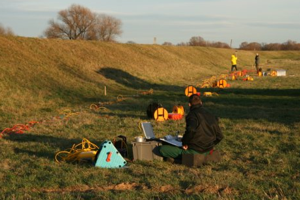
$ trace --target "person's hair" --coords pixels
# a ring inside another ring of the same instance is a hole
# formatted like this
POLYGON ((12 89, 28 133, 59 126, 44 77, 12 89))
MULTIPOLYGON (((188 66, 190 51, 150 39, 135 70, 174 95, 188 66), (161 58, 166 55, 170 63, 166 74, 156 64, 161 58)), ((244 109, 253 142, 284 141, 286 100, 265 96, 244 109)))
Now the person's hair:
POLYGON ((189 99, 189 103, 192 105, 202 104, 202 102, 200 98, 197 94, 194 94, 190 96, 189 99))

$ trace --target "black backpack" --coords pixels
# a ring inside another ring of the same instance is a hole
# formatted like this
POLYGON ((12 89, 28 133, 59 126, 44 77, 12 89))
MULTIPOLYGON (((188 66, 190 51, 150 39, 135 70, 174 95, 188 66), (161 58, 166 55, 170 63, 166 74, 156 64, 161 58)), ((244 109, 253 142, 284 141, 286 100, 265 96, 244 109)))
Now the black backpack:
POLYGON ((147 117, 153 119, 154 119, 154 113, 157 109, 162 107, 163 106, 159 103, 150 103, 152 104, 148 105, 147 110, 147 117))
POLYGON ((127 156, 128 158, 128 149, 127 140, 126 136, 122 135, 118 135, 120 136, 115 137, 113 141, 113 143, 116 148, 122 156, 126 158, 127 156))

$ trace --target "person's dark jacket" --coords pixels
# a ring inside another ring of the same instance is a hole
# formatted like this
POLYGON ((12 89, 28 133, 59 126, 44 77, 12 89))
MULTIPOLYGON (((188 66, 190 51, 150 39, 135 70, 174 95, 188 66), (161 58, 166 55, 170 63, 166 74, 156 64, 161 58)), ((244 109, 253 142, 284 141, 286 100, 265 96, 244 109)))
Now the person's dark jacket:
POLYGON ((190 111, 186 117, 186 130, 184 135, 182 139, 182 145, 188 145, 188 148, 195 150, 199 152, 206 152, 211 150, 217 144, 223 139, 223 135, 221 130, 218 124, 218 119, 207 111, 200 105, 194 105, 190 107, 190 111))
POLYGON ((256 55, 255 58, 255 64, 259 64, 259 60, 260 60, 258 55, 256 55))

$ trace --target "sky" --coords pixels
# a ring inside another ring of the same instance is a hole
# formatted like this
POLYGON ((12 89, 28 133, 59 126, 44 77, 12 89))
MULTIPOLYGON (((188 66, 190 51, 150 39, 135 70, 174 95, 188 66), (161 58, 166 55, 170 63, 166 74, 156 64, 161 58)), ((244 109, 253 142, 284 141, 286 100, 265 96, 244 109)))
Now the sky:
POLYGON ((124 43, 131 41, 142 44, 153 44, 156 37, 156 44, 162 44, 165 42, 169 42, 175 45, 182 42, 189 42, 190 38, 196 36, 201 36, 204 40, 212 42, 223 42, 238 48, 242 42, 275 43, 283 43, 289 40, 300 42, 300 0, 181 0, 0 0, 0 23, 4 28, 10 27, 16 35, 27 37, 41 37, 46 29, 49 25, 49 20, 53 20, 57 21, 59 11, 67 9, 73 4, 80 5, 90 9, 94 13, 110 15, 121 20, 123 33, 116 41, 124 43))

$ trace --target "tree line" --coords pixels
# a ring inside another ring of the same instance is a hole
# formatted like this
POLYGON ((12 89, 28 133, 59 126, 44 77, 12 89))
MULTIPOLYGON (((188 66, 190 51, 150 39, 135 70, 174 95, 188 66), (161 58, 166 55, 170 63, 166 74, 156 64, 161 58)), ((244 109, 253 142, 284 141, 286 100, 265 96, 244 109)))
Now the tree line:
MULTIPOLYGON (((300 50, 300 43, 295 42, 297 41, 287 40, 289 41, 279 44, 281 43, 268 43, 270 44, 265 43, 261 43, 253 42, 250 43, 246 42, 242 42, 240 45, 238 49, 240 50, 261 51, 283 51, 290 50, 295 51, 300 50)), ((227 43, 221 42, 214 42, 206 41, 200 36, 194 36, 190 38, 189 42, 182 42, 176 45, 179 46, 200 46, 207 47, 222 48, 226 48, 230 49, 231 47, 227 43)), ((162 45, 170 46, 174 44, 168 42, 164 42, 162 45)))
MULTIPOLYGON (((206 41, 200 36, 194 36, 190 38, 189 42, 182 42, 176 45, 179 46, 201 46, 206 47, 223 48, 231 48, 227 43, 221 42, 214 42, 206 41)), ((165 42, 161 45, 173 45, 173 44, 169 42, 165 42)))
POLYGON ((266 44, 268 43, 262 43, 252 42, 250 43, 246 42, 242 42, 240 45, 239 49, 244 50, 248 50, 265 51, 273 51, 290 50, 300 50, 300 43, 295 42, 297 41, 287 40, 289 41, 279 44, 281 43, 272 43, 266 44))

